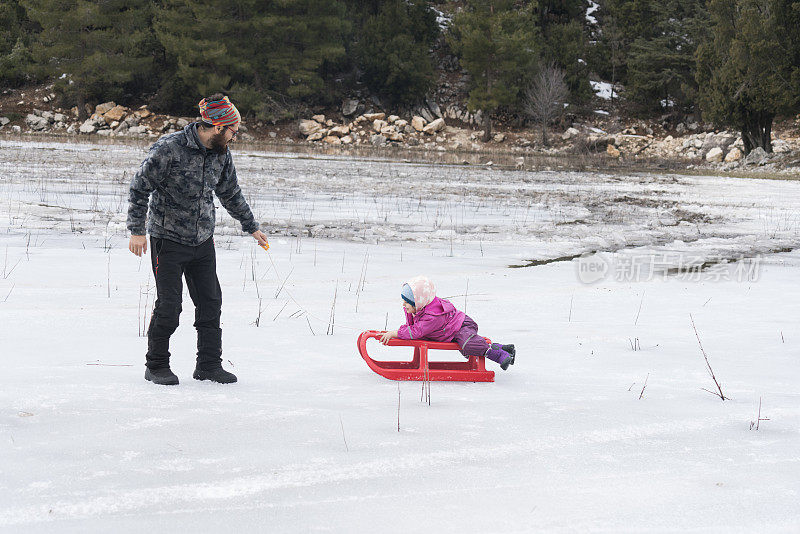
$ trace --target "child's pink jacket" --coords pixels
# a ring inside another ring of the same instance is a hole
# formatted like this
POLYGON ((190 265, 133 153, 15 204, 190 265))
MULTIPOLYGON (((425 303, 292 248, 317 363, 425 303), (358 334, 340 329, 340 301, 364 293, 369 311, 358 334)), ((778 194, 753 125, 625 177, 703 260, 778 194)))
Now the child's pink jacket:
POLYGON ((402 326, 398 330, 398 339, 422 339, 446 342, 452 341, 453 337, 460 329, 466 316, 464 312, 457 310, 452 303, 445 299, 435 297, 432 301, 414 314, 406 313, 407 324, 402 326))

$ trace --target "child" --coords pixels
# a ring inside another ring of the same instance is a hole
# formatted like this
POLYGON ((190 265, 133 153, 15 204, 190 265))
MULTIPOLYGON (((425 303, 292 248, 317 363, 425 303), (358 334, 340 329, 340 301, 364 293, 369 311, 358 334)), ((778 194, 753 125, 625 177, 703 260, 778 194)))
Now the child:
POLYGON ((435 287, 429 279, 423 276, 416 276, 403 285, 401 293, 406 315, 406 325, 401 326, 398 330, 385 332, 379 340, 385 344, 391 339, 423 339, 444 342, 454 342, 458 344, 461 354, 468 358, 472 356, 483 356, 498 363, 503 370, 514 364, 515 356, 515 345, 488 344, 482 336, 477 335, 478 325, 463 312, 457 310, 451 302, 435 296, 435 287))

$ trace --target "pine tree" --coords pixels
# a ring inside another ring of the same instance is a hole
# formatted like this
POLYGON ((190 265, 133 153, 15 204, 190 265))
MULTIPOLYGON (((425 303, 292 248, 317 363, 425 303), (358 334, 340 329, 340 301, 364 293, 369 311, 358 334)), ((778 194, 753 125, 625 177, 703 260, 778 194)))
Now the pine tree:
POLYGON ((532 6, 533 22, 540 30, 542 37, 543 54, 546 62, 552 62, 562 70, 573 101, 583 101, 591 97, 591 88, 589 82, 589 70, 587 62, 587 50, 588 38, 585 31, 586 0, 535 0, 532 6))
POLYGON ((704 5, 706 0, 664 0, 655 6, 655 18, 654 32, 649 38, 639 37, 634 40, 629 49, 627 65, 627 93, 628 99, 638 104, 648 111, 661 111, 664 107, 677 109, 685 113, 690 112, 696 96, 696 82, 694 78, 696 49, 705 29, 704 5))
POLYGON ((400 103, 411 104, 425 96, 433 81, 433 65, 430 49, 438 33, 435 15, 426 1, 419 1, 412 4, 403 0, 387 0, 382 3, 375 14, 364 18, 365 22, 356 36, 355 48, 358 66, 363 72, 363 79, 371 89, 394 104, 400 103))
POLYGON ((0 5, 0 85, 17 86, 34 79, 33 58, 30 52, 30 42, 37 30, 27 17, 24 9, 17 0, 4 0, 0 5))
POLYGON ((625 85, 628 83, 628 60, 631 46, 636 39, 643 39, 648 42, 657 35, 656 23, 657 19, 657 7, 660 0, 606 0, 600 3, 600 9, 594 13, 599 23, 599 40, 594 47, 591 65, 604 79, 609 79, 614 84, 621 83, 625 85))
POLYGON ((484 141, 491 137, 491 114, 500 108, 520 104, 527 81, 533 73, 533 65, 540 55, 541 47, 538 29, 531 22, 530 5, 519 10, 513 0, 467 0, 465 9, 454 18, 451 34, 451 45, 458 54, 462 65, 471 76, 471 89, 469 95, 468 107, 472 110, 482 110, 484 114, 484 141))
POLYGON ((733 126, 741 131, 746 153, 757 147, 772 152, 771 131, 774 118, 778 115, 796 112, 800 107, 800 2, 784 0, 710 0, 708 6, 710 18, 710 34, 708 40, 701 44, 697 53, 697 77, 700 105, 706 118, 719 124, 733 126))
POLYGON ((72 102, 78 104, 79 112, 83 114, 85 101, 97 99, 124 99, 140 93, 149 86, 154 76, 154 56, 157 45, 151 30, 152 4, 149 0, 104 0, 91 2, 84 0, 21 0, 29 17, 43 28, 32 48, 33 56, 48 74, 59 77, 62 82, 58 87, 72 102))
POLYGON ((345 59, 344 39, 349 30, 343 3, 336 0, 291 0, 275 1, 237 0, 233 2, 216 0, 166 0, 157 15, 156 32, 168 55, 176 64, 177 77, 186 90, 181 104, 188 105, 210 93, 220 91, 230 94, 242 112, 264 119, 279 119, 293 116, 292 102, 314 102, 322 99, 327 72, 345 59))

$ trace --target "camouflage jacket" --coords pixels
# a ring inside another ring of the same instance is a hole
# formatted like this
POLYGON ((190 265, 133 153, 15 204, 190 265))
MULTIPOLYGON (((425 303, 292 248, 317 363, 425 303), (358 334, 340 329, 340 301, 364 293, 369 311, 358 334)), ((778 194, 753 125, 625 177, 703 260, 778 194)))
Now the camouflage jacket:
POLYGON ((214 192, 231 216, 240 222, 245 232, 252 233, 260 229, 240 189, 230 151, 223 155, 203 146, 197 135, 197 124, 193 123, 186 126, 182 131, 164 136, 151 147, 148 155, 132 179, 130 187, 127 226, 132 235, 145 235, 145 221, 147 220, 146 230, 152 237, 168 239, 185 245, 197 246, 210 238, 214 234, 215 220, 214 192))

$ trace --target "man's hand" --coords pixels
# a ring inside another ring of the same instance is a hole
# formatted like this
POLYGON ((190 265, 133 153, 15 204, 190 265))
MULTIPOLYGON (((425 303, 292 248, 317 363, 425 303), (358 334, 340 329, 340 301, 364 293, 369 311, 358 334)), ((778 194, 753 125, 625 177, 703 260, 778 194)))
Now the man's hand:
POLYGON ((389 340, 393 339, 398 337, 398 332, 396 331, 386 331, 388 332, 384 332, 379 341, 385 345, 388 344, 389 340))
POLYGON ((251 234, 257 241, 259 245, 263 247, 264 246, 268 245, 268 242, 267 237, 264 233, 259 230, 257 230, 257 231, 251 234))
POLYGON ((146 254, 147 248, 147 237, 144 235, 132 235, 129 242, 129 250, 137 256, 141 257, 143 253, 146 254))

